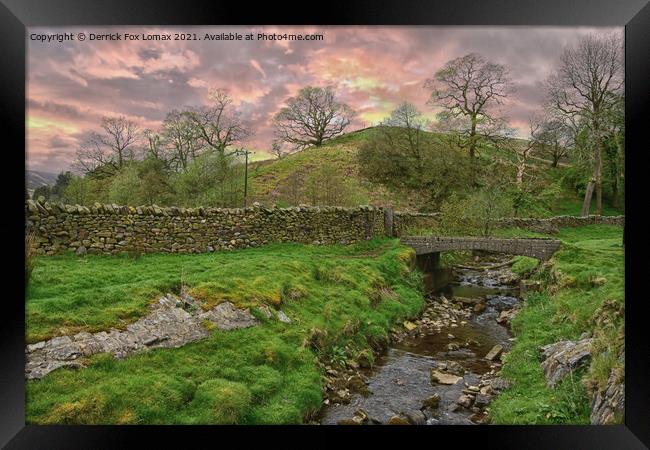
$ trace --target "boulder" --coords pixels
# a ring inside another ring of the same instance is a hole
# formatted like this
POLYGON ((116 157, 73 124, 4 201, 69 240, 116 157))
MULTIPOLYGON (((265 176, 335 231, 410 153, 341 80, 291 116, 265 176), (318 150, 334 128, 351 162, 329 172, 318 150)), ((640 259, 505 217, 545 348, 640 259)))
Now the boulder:
POLYGON ((562 341, 541 347, 543 361, 541 364, 549 387, 553 387, 566 375, 584 365, 591 359, 591 352, 592 338, 587 338, 577 341, 562 341))

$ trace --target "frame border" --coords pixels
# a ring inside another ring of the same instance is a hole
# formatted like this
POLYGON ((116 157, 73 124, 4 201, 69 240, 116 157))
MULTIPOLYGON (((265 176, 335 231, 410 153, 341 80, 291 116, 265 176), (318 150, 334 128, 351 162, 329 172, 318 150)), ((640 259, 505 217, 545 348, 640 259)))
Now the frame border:
MULTIPOLYGON (((625 251, 626 289, 626 405, 625 426, 528 426, 422 427, 406 432, 403 427, 355 430, 344 427, 290 427, 292 435, 312 440, 314 435, 336 431, 347 442, 349 438, 360 438, 366 444, 369 438, 397 437, 404 443, 413 433, 427 439, 448 437, 462 444, 473 442, 487 448, 546 448, 569 449, 648 448, 650 444, 650 416, 649 359, 643 298, 635 291, 640 288, 643 251, 643 231, 638 221, 642 216, 630 193, 635 191, 643 176, 640 155, 648 140, 642 141, 649 122, 650 88, 650 5, 647 0, 548 0, 544 2, 529 0, 456 1, 434 3, 421 0, 357 1, 335 6, 330 5, 312 17, 304 12, 304 3, 291 8, 271 3, 258 4, 253 8, 246 4, 199 0, 191 3, 176 1, 157 2, 153 0, 74 1, 3 0, 0 4, 0 53, 8 63, 0 73, 0 96, 4 105, 0 118, 14 145, 5 154, 11 176, 2 178, 7 187, 4 192, 17 191, 25 166, 25 154, 11 149, 25 146, 25 124, 26 26, 167 24, 172 25, 254 24, 421 25, 480 25, 625 26, 626 124, 628 186, 626 190, 626 235, 636 244, 625 251)), ((257 436, 246 427, 174 426, 25 426, 24 338, 25 332, 24 304, 19 301, 21 293, 13 296, 7 296, 3 308, 4 323, 0 330, 0 353, 3 357, 3 370, 0 379, 0 445, 8 444, 6 448, 111 448, 134 446, 138 437, 165 447, 177 441, 184 444, 199 433, 223 443, 223 432, 236 433, 240 444, 257 436)), ((6 236, 19 236, 24 230, 24 203, 19 192, 4 201, 13 220, 0 222, 6 236)), ((287 443, 286 427, 249 427, 263 433, 277 434, 280 443, 287 443)), ((10 238, 12 261, 24 261, 23 241, 10 238)), ((14 281, 24 279, 19 264, 11 263, 14 281)), ((340 437, 329 445, 341 443, 340 437)))

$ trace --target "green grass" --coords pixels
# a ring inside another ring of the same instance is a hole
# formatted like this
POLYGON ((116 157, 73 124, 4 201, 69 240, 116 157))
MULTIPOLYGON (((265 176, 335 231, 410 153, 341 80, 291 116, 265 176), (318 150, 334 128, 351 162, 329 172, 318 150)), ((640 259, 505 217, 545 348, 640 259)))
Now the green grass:
MULTIPOLYGON (((623 333, 623 316, 619 308, 624 308, 624 266, 621 227, 594 225, 585 227, 561 229, 556 237, 563 241, 562 247, 552 259, 553 267, 532 276, 545 282, 546 290, 528 295, 523 308, 511 324, 516 338, 515 344, 505 360, 501 375, 515 382, 513 387, 499 396, 491 405, 491 419, 496 424, 548 424, 561 423, 584 424, 589 423, 588 389, 601 387, 617 364, 615 356, 622 343, 623 333), (589 369, 580 371, 567 378, 555 389, 547 389, 539 358, 539 347, 564 339, 577 339, 586 330, 595 336, 593 363, 589 369), (600 320, 607 315, 608 320, 600 320)), ((501 234, 513 236, 539 235, 518 230, 503 230, 501 234)))
POLYGON ((337 362, 367 352, 373 343, 386 342, 391 325, 418 313, 423 304, 420 275, 409 269, 414 252, 386 238, 350 246, 318 246, 282 244, 223 253, 195 255, 146 255, 136 259, 119 256, 89 256, 82 258, 71 255, 38 258, 27 295, 27 334, 30 342, 62 333, 122 326, 145 313, 147 303, 183 282, 193 295, 211 305, 227 300, 252 308, 263 323, 255 327, 230 331, 213 330, 208 338, 176 349, 157 349, 116 361, 111 355, 93 355, 84 370, 58 369, 42 379, 27 382, 27 423, 127 423, 131 424, 298 423, 321 406, 321 370, 315 361, 319 357, 337 362), (266 319, 255 310, 255 305, 280 306, 293 321, 289 324, 266 319))

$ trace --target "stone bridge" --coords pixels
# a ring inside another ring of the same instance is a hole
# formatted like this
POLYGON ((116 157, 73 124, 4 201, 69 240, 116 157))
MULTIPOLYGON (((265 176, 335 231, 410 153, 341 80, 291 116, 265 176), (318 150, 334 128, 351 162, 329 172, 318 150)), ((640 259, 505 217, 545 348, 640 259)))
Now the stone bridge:
POLYGON ((532 257, 542 261, 548 260, 560 247, 561 243, 559 240, 538 238, 521 238, 505 239, 499 238, 428 236, 414 236, 410 237, 404 237, 400 240, 402 244, 413 247, 418 255, 434 254, 445 251, 460 250, 478 250, 495 252, 532 257))

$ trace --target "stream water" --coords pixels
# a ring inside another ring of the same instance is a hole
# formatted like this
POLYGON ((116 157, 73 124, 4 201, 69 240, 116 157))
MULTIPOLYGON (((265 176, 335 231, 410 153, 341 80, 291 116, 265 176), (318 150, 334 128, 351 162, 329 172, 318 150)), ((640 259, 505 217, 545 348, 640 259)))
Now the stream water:
MULTIPOLYGON (((427 296, 427 306, 417 323, 418 327, 392 343, 388 350, 376 360, 373 368, 361 371, 368 391, 352 393, 348 403, 326 405, 321 412, 320 424, 348 423, 355 417, 364 423, 388 423, 397 416, 415 424, 466 424, 483 423, 487 415, 485 409, 491 400, 498 392, 490 386, 490 379, 496 378, 500 363, 499 357, 490 361, 484 357, 497 345, 502 346, 505 353, 512 344, 511 335, 506 325, 496 322, 501 312, 518 306, 518 290, 499 281, 499 276, 504 274, 503 270, 473 270, 464 268, 454 270, 451 283, 427 296), (432 380, 431 371, 457 376, 457 383, 443 384, 432 380)), ((502 258, 490 257, 490 262, 506 261, 502 258)))

